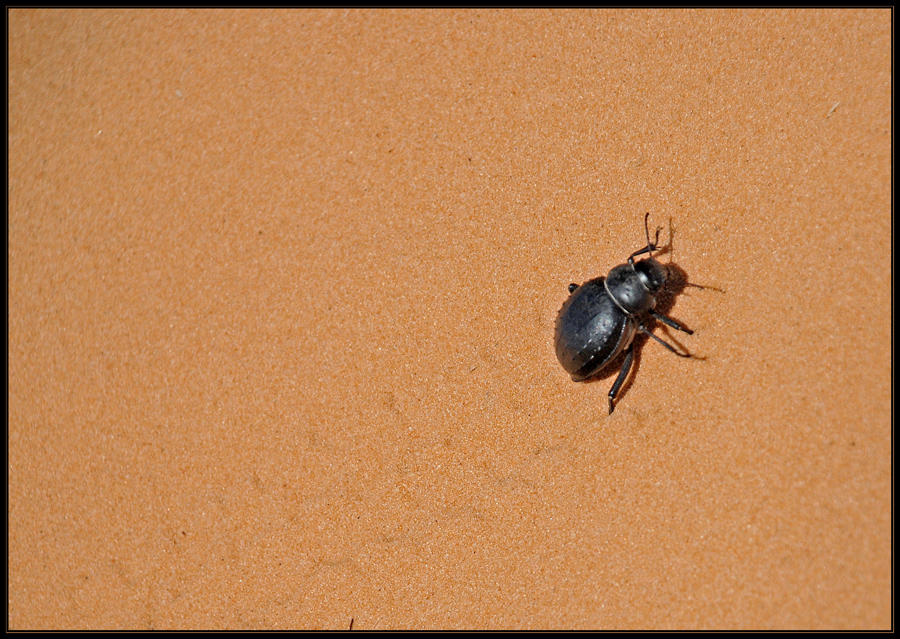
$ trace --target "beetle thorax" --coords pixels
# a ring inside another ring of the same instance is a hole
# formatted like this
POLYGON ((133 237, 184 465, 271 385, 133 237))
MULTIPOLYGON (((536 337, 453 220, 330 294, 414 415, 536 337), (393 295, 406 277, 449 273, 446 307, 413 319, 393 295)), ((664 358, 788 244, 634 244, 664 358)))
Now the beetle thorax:
POLYGON ((656 301, 656 295, 664 286, 666 279, 666 268, 654 258, 648 258, 637 262, 631 261, 617 266, 612 269, 606 279, 604 284, 609 295, 622 310, 629 314, 636 314, 643 313, 655 307, 656 301))

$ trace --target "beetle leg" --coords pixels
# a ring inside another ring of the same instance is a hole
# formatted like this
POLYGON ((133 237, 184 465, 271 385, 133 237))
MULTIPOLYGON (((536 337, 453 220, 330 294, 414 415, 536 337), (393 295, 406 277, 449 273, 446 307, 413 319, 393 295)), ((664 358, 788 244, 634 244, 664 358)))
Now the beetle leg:
POLYGON ((682 326, 672 319, 658 313, 651 309, 649 312, 655 319, 677 330, 679 330, 688 334, 693 334, 693 331, 682 326))
POLYGON ((693 356, 689 353, 682 353, 677 350, 672 346, 646 329, 643 325, 638 325, 638 330, 643 333, 649 336, 655 340, 666 348, 673 353, 681 357, 687 358, 691 358, 693 356))
POLYGON ((648 253, 652 254, 653 251, 657 250, 659 235, 661 227, 657 227, 654 241, 651 243, 649 236, 649 228, 648 226, 649 212, 645 214, 645 232, 647 240, 647 245, 643 248, 635 252, 629 256, 628 261, 629 263, 633 264, 634 258, 642 254, 648 253))
POLYGON ((609 400, 609 414, 611 415, 614 409, 614 401, 631 368, 634 356, 633 345, 629 345, 626 351, 624 361, 620 372, 608 394, 609 400))

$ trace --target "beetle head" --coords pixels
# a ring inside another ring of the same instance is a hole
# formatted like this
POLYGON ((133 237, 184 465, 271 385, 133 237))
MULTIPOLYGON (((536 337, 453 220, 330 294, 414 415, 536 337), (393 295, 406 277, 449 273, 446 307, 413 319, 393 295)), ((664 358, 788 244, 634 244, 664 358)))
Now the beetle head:
POLYGON ((643 286, 652 294, 656 294, 664 287, 667 277, 667 267, 652 257, 634 263, 634 269, 643 286))

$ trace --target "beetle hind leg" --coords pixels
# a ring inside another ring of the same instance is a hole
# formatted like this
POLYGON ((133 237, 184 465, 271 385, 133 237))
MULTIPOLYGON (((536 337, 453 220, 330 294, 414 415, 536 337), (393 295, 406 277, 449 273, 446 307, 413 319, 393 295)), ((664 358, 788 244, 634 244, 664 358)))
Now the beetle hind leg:
POLYGON ((614 401, 631 368, 634 356, 633 345, 629 345, 628 349, 627 349, 621 370, 608 394, 609 400, 609 414, 611 415, 615 407, 614 401))

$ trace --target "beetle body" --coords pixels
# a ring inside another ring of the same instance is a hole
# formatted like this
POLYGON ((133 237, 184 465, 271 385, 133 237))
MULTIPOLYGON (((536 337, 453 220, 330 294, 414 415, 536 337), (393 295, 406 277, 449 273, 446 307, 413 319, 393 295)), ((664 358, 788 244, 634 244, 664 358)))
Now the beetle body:
POLYGON ((557 357, 565 370, 578 382, 588 379, 598 372, 630 345, 636 330, 636 323, 633 317, 623 312, 614 301, 605 288, 605 278, 601 277, 589 281, 576 288, 560 310, 556 326, 555 339, 557 357))
POLYGON ((616 397, 630 370, 634 356, 632 341, 636 332, 644 332, 678 356, 689 357, 654 335, 645 327, 652 319, 656 319, 675 329, 691 334, 690 330, 655 311, 658 294, 664 289, 667 277, 667 268, 652 256, 658 237, 651 243, 647 225, 648 213, 645 219, 646 246, 629 256, 627 262, 614 267, 607 276, 590 280, 581 285, 569 285, 570 295, 559 311, 555 331, 555 349, 558 360, 574 381, 579 382, 592 378, 623 352, 625 356, 620 373, 609 393, 609 414, 614 411, 616 397), (645 253, 651 256, 637 261, 633 258, 645 253))

